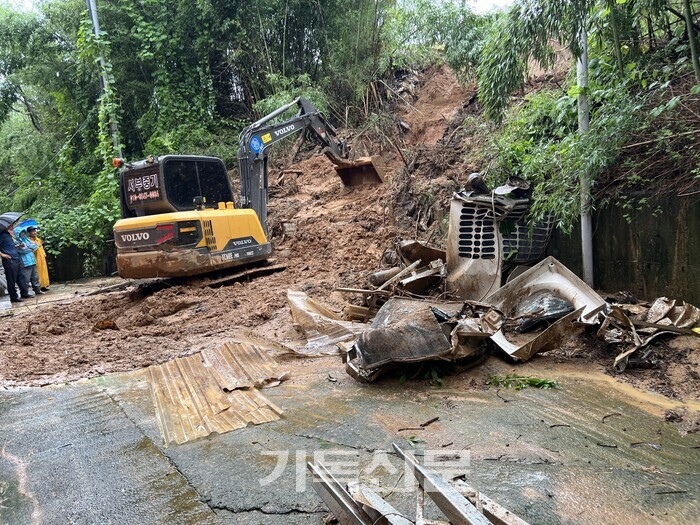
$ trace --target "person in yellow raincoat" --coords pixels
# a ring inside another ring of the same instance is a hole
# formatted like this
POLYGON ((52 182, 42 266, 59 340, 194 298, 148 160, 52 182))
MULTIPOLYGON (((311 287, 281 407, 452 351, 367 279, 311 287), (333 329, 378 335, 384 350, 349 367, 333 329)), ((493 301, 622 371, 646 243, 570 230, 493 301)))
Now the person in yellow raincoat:
POLYGON ((37 228, 33 226, 27 227, 27 233, 29 237, 39 247, 34 251, 39 279, 40 290, 45 291, 49 289, 50 282, 45 252, 43 248, 42 242, 37 236, 37 228))

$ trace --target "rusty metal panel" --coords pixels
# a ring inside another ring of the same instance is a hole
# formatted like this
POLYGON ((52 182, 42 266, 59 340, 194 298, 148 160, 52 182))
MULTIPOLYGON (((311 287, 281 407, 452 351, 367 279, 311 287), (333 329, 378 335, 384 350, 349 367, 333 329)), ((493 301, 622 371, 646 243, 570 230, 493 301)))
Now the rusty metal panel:
POLYGON ((245 427, 250 424, 259 424, 279 419, 283 411, 254 389, 241 390, 241 385, 264 384, 263 376, 279 368, 273 360, 262 351, 252 345, 226 345, 217 350, 178 359, 163 364, 149 367, 148 376, 156 409, 156 415, 166 445, 185 443, 215 433, 223 433, 245 427))
POLYGON ((262 388, 268 386, 275 386, 289 377, 289 373, 282 370, 277 363, 262 349, 258 346, 246 343, 225 343, 222 347, 212 350, 206 350, 202 352, 205 366, 210 367, 220 386, 225 392, 243 388, 262 388))

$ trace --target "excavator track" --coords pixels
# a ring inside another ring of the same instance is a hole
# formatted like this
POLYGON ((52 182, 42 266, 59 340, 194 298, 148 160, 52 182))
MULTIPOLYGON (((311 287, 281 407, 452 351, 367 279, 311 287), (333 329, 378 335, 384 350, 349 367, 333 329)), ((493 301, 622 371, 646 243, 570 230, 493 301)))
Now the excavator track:
POLYGON ((260 263, 243 267, 237 267, 230 271, 222 271, 204 276, 161 278, 129 279, 117 284, 104 287, 90 292, 84 295, 89 296, 125 290, 131 286, 136 286, 135 290, 138 295, 147 296, 169 287, 178 286, 184 286, 198 288, 225 286, 248 279, 255 278, 286 270, 287 264, 275 264, 277 259, 270 259, 260 263))
POLYGON ((252 267, 245 267, 239 270, 220 277, 209 277, 189 278, 179 284, 200 288, 220 286, 224 286, 250 278, 258 277, 282 271, 286 269, 288 265, 282 264, 274 264, 275 260, 267 260, 264 264, 252 267))

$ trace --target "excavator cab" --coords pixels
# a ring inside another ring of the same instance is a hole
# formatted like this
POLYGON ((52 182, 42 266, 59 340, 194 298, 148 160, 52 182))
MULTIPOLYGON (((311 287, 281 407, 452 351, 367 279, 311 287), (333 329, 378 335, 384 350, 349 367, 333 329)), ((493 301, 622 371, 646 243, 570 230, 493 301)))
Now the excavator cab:
POLYGON ((163 213, 194 210, 198 208, 216 208, 219 202, 233 202, 233 192, 226 168, 221 160, 213 157, 183 156, 168 155, 160 158, 150 157, 144 160, 130 164, 121 173, 121 206, 123 218, 158 214, 163 213))

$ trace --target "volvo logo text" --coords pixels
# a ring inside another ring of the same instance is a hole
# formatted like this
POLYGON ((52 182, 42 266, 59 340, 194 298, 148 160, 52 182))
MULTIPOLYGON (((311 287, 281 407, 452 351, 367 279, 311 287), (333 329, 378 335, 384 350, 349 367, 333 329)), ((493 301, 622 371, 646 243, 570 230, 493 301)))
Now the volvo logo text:
POLYGON ((278 130, 274 131, 275 136, 278 137, 284 135, 289 132, 294 131, 295 127, 294 125, 289 125, 285 127, 278 130))
POLYGON ((236 240, 231 241, 233 245, 238 246, 240 246, 250 244, 253 242, 253 239, 249 238, 246 239, 236 240))
POLYGON ((150 232, 140 232, 138 233, 120 234, 122 242, 129 242, 144 241, 149 240, 150 236, 150 232))

